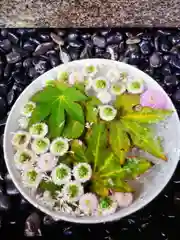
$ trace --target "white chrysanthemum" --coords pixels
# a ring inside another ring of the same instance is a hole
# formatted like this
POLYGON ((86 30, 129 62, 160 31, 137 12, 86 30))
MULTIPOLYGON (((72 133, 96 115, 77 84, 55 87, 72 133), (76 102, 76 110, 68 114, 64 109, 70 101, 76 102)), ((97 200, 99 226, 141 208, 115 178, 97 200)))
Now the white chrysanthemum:
POLYGON ((14 161, 17 168, 21 170, 25 169, 30 166, 35 162, 36 158, 35 154, 31 151, 27 149, 23 149, 25 150, 19 150, 15 153, 14 157, 14 161))
POLYGON ((112 99, 112 97, 110 93, 106 91, 102 91, 97 94, 97 98, 104 104, 105 104, 109 103, 112 99))
POLYGON ((66 165, 62 163, 61 163, 55 168, 54 168, 51 174, 52 180, 55 184, 60 185, 64 184, 70 181, 71 177, 71 169, 66 165))
POLYGON ((53 155, 58 156, 62 156, 67 152, 69 148, 69 144, 67 139, 60 137, 55 139, 54 139, 51 144, 50 147, 50 151, 53 155))
POLYGON ((51 141, 47 138, 37 138, 33 140, 31 144, 31 147, 33 151, 37 154, 42 154, 47 152, 49 148, 50 142, 51 141))
POLYGON ((75 71, 69 74, 69 76, 68 81, 70 85, 72 85, 79 82, 83 82, 84 81, 84 77, 83 74, 77 71, 75 71))
POLYGON ((69 202, 74 202, 78 201, 83 194, 84 194, 84 190, 82 184, 77 181, 71 181, 67 183, 66 183, 63 188, 62 191, 64 201, 65 200, 69 202))
POLYGON ((85 76, 91 76, 91 77, 95 76, 98 70, 97 66, 96 66, 92 64, 86 64, 84 68, 84 72, 83 70, 85 76))
POLYGON ((139 94, 143 92, 144 90, 145 85, 144 87, 144 81, 142 79, 138 79, 136 80, 132 80, 128 82, 127 83, 127 91, 130 93, 135 94, 139 94))
POLYGON ((12 141, 12 145, 16 148, 26 148, 28 145, 30 141, 31 137, 29 133, 25 131, 17 131, 13 136, 12 141))
POLYGON ((45 137, 45 136, 48 132, 48 128, 47 124, 43 123, 35 123, 37 124, 34 124, 30 127, 29 131, 32 137, 35 138, 41 138, 45 137))
POLYGON ((25 117, 21 117, 18 121, 19 127, 22 129, 27 129, 29 122, 29 118, 25 117))
POLYGON ((127 72, 121 72, 120 75, 120 81, 124 82, 125 83, 130 79, 130 75, 129 77, 127 72))
POLYGON ((27 169, 22 172, 22 180, 24 185, 28 187, 35 188, 37 188, 39 184, 42 179, 42 174, 38 172, 33 168, 29 168, 31 169, 27 169))
POLYGON ((39 197, 37 194, 36 198, 38 201, 39 202, 40 202, 44 205, 50 208, 51 209, 54 207, 56 200, 52 198, 50 191, 46 191, 43 193, 43 196, 39 197))
POLYGON ((46 153, 44 154, 43 154, 38 158, 37 165, 40 170, 40 171, 44 172, 51 171, 53 170, 57 163, 58 159, 55 157, 50 153, 46 153))
POLYGON ((34 102, 30 101, 29 102, 25 104, 23 108, 21 113, 23 116, 30 117, 31 116, 34 109, 35 109, 36 105, 34 102))
POLYGON ((126 87, 124 83, 118 82, 120 83, 114 83, 112 84, 110 89, 111 93, 115 95, 119 95, 123 94, 126 90, 126 87))
POLYGON ((87 194, 82 195, 79 201, 79 209, 83 212, 88 215, 93 215, 93 213, 97 210, 98 206, 98 200, 95 194, 89 193, 85 193, 87 194))
POLYGON ((95 79, 92 81, 92 84, 93 88, 96 92, 105 91, 109 88, 109 85, 107 79, 106 79, 103 77, 99 77, 95 79))
POLYGON ((78 164, 74 166, 73 171, 73 175, 76 180, 80 182, 84 182, 83 183, 87 181, 91 178, 92 174, 92 170, 90 165, 87 163, 78 163, 78 164))
POLYGON ((57 80, 66 82, 67 80, 68 82, 69 73, 66 71, 61 71, 59 72, 58 72, 57 76, 57 80))
POLYGON ((101 119, 107 121, 111 121, 116 117, 117 111, 113 106, 109 105, 101 105, 103 106, 99 106, 99 115, 101 119))
POLYGON ((111 197, 106 197, 100 200, 98 210, 99 210, 99 214, 105 216, 111 215, 111 214, 115 213, 116 210, 118 206, 117 201, 115 201, 113 197, 109 196, 111 197))
POLYGON ((109 81, 113 83, 118 81, 119 79, 120 81, 120 74, 119 70, 115 69, 110 69, 107 73, 107 78, 109 81))
POLYGON ((88 77, 84 79, 85 89, 87 91, 91 89, 92 87, 92 82, 93 82, 92 78, 88 77))
POLYGON ((113 196, 114 196, 114 198, 117 202, 119 207, 127 207, 132 204, 133 200, 133 194, 131 193, 115 192, 113 196))

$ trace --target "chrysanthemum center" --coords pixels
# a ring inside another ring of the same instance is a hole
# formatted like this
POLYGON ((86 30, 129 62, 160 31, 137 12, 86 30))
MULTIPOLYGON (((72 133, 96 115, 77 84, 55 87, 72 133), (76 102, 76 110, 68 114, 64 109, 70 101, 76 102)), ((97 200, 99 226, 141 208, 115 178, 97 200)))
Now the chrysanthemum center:
POLYGON ((35 181, 37 176, 37 172, 33 170, 29 172, 28 171, 27 175, 30 181, 34 182, 35 181))
POLYGON ((82 178, 86 176, 88 172, 88 170, 85 166, 81 166, 79 169, 79 176, 82 178))
POLYGON ((71 198, 73 198, 77 196, 78 192, 78 187, 75 185, 70 185, 69 188, 69 194, 71 198))
POLYGON ((56 170, 56 174, 57 178, 62 179, 68 175, 66 174, 68 174, 66 169, 64 168, 57 168, 56 170))
POLYGON ((99 88, 104 89, 106 86, 106 82, 103 80, 98 80, 96 83, 97 88, 99 88))
POLYGON ((105 108, 104 110, 104 114, 107 116, 112 116, 113 112, 114 111, 110 108, 105 108))

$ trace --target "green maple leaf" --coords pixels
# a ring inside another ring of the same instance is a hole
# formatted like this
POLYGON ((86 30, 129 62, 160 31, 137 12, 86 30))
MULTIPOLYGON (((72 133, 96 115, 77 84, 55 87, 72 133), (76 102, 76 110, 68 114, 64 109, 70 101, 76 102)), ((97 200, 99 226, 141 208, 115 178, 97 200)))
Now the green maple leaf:
POLYGON ((98 105, 102 104, 101 103, 100 100, 93 96, 94 97, 91 97, 89 101, 87 101, 85 105, 86 117, 86 121, 90 123, 97 123, 98 121, 98 105))
POLYGON ((48 124, 50 132, 50 137, 53 138, 60 136, 62 132, 65 125, 65 112, 63 107, 59 101, 57 101, 52 104, 51 113, 50 117, 49 118, 48 124))
POLYGON ((69 138, 70 139, 74 139, 79 138, 82 134, 84 130, 84 124, 80 123, 81 122, 76 121, 69 117, 67 117, 66 124, 63 131, 63 137, 69 138))
POLYGON ((50 131, 50 137, 56 137, 60 136, 62 132, 65 125, 66 119, 66 114, 68 113, 72 120, 77 121, 84 125, 84 113, 82 107, 77 102, 85 101, 89 98, 80 91, 73 87, 69 88, 67 84, 65 83, 54 80, 43 89, 35 94, 31 99, 33 101, 38 105, 33 112, 31 123, 33 123, 44 120, 48 115, 48 120, 50 131))
POLYGON ((43 103, 38 103, 36 106, 36 107, 32 113, 32 115, 29 122, 30 127, 31 125, 36 123, 39 122, 43 121, 43 120, 47 118, 50 113, 51 109, 51 106, 49 104, 43 103))
POLYGON ((173 111, 162 109, 155 109, 148 107, 143 107, 141 111, 128 112, 124 115, 121 117, 125 120, 130 120, 135 121, 141 123, 156 123, 165 119, 166 117, 171 115, 173 111))
POLYGON ((124 131, 123 126, 121 123, 122 122, 115 121, 110 123, 109 134, 109 142, 112 149, 115 155, 119 158, 120 164, 124 164, 124 163, 126 156, 126 155, 129 150, 131 145, 130 140, 126 132, 124 131))
POLYGON ((153 155, 164 160, 167 160, 166 156, 165 156, 161 145, 159 139, 154 137, 154 134, 151 128, 146 127, 148 126, 143 126, 136 122, 125 120, 121 120, 121 122, 128 133, 130 134, 133 144, 146 152, 148 152, 153 155))

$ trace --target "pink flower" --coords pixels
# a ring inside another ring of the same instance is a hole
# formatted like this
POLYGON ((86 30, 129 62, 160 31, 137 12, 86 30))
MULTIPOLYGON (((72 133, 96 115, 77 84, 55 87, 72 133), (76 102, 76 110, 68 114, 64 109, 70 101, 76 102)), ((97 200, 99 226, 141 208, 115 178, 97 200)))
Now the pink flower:
POLYGON ((132 204, 133 200, 133 194, 131 193, 115 192, 113 196, 114 198, 117 202, 119 207, 127 207, 132 204))
POLYGON ((91 193, 87 193, 83 195, 82 195, 79 201, 79 206, 80 210, 84 212, 86 214, 91 214, 95 212, 97 210, 98 206, 98 201, 96 195, 91 193))
POLYGON ((158 109, 162 109, 166 108, 167 100, 166 95, 161 91, 149 89, 150 90, 148 90, 141 94, 140 100, 140 104, 144 107, 149 107, 158 109))

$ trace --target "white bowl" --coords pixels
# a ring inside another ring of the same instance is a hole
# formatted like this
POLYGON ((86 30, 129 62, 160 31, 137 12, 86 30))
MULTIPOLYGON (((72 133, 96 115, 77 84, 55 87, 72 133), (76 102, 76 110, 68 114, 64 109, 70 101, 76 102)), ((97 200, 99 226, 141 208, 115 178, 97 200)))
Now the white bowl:
POLYGON ((164 91, 153 79, 146 74, 136 68, 124 63, 102 59, 88 59, 84 60, 74 61, 57 67, 52 69, 39 77, 28 86, 19 97, 12 108, 7 120, 4 136, 4 149, 5 161, 9 172, 15 185, 20 192, 30 203, 43 212, 51 216, 57 220, 65 220, 70 222, 83 223, 98 223, 112 221, 120 219, 142 208, 156 197, 162 190, 168 182, 173 174, 179 160, 180 138, 180 127, 178 115, 169 97, 167 95, 169 107, 175 111, 165 124, 166 128, 164 128, 164 123, 158 124, 157 130, 164 138, 164 148, 168 157, 168 161, 157 160, 157 164, 146 174, 140 177, 137 184, 137 189, 134 202, 127 208, 121 209, 109 216, 93 217, 76 217, 63 213, 52 211, 46 207, 38 203, 34 196, 31 196, 29 191, 25 188, 23 186, 20 179, 20 176, 13 163, 13 149, 11 144, 12 132, 16 131, 18 126, 17 121, 19 117, 22 107, 34 93, 40 90, 44 86, 46 81, 49 80, 55 79, 59 70, 64 70, 76 67, 81 67, 85 64, 104 64, 109 66, 105 69, 111 68, 111 66, 116 66, 122 70, 127 72, 133 76, 144 79, 147 85, 160 91, 164 91))

